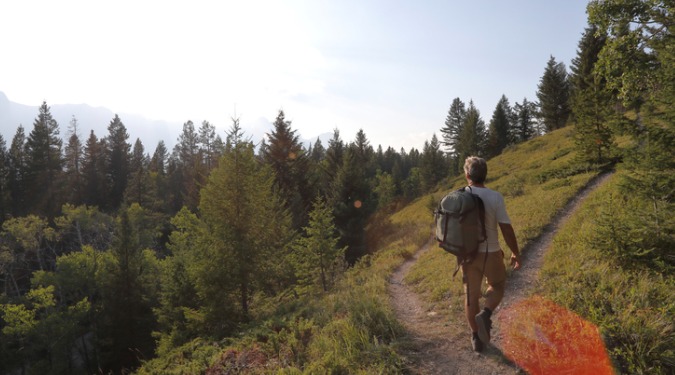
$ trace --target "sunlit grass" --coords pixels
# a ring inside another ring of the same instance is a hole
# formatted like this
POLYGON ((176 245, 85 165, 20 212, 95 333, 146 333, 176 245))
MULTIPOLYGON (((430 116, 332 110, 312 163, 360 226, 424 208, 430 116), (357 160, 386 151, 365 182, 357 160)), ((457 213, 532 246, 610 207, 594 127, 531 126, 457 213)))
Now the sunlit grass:
POLYGON ((617 182, 620 176, 613 176, 611 182, 591 194, 581 210, 561 229, 545 259, 541 274, 541 293, 581 315, 600 327, 611 355, 624 373, 669 373, 675 366, 675 279, 672 274, 661 274, 645 269, 626 270, 615 258, 609 257, 597 250, 589 240, 598 229, 596 219, 608 201, 607 197, 617 193, 617 182))
MULTIPOLYGON (((501 155, 488 161, 488 173, 487 186, 502 193, 521 249, 538 236, 557 214, 577 193, 590 179, 597 175, 597 171, 584 171, 574 166, 573 161, 575 155, 572 129, 568 127, 556 131, 523 144, 510 147, 501 155)), ((456 259, 433 245, 433 249, 422 256, 412 268, 406 280, 410 284, 431 303, 441 305, 453 306, 456 313, 462 309, 463 292, 460 273, 453 279, 452 274, 456 267, 456 259)), ((467 185, 465 179, 456 177, 448 181, 447 186, 432 195, 437 202, 448 191, 467 185)), ((429 208, 418 205, 415 216, 421 218, 426 214, 428 225, 432 225, 429 208)), ((508 258, 511 252, 500 237, 500 243, 508 258)))

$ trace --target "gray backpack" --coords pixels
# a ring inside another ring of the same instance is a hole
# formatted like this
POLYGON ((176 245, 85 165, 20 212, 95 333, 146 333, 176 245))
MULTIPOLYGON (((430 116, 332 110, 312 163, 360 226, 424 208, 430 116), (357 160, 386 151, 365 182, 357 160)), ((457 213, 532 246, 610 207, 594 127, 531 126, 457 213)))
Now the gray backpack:
POLYGON ((485 210, 483 202, 479 196, 472 193, 471 187, 465 187, 449 193, 441 200, 438 208, 434 211, 435 225, 435 237, 440 247, 458 258, 458 264, 467 263, 474 259, 477 254, 479 244, 487 240, 485 225, 485 210))

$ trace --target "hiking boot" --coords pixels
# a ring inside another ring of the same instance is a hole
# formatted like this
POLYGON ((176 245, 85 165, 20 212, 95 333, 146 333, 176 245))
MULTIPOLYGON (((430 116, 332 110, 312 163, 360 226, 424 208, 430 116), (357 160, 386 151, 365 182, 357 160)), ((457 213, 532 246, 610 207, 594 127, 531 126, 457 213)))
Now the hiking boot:
POLYGON ((481 340, 476 332, 473 332, 471 340, 473 350, 476 352, 482 352, 483 350, 483 344, 481 340))
POLYGON ((482 343, 488 344, 490 341, 490 332, 492 324, 490 317, 491 313, 485 309, 475 316, 475 320, 477 324, 478 328, 478 332, 477 333, 482 343))

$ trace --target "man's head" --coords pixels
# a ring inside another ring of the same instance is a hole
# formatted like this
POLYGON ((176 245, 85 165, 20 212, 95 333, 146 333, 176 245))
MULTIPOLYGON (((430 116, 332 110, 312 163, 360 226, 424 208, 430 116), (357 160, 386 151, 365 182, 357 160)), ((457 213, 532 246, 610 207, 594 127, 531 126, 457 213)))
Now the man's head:
POLYGON ((464 166, 464 172, 468 179, 474 183, 481 184, 485 181, 487 174, 487 163, 483 158, 472 156, 466 158, 464 166))

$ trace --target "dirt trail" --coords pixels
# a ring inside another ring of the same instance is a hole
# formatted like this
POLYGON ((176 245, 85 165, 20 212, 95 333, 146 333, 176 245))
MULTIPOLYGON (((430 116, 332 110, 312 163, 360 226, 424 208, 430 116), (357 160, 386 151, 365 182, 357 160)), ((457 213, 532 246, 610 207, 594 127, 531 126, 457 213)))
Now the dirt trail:
POLYGON ((535 289, 544 255, 558 229, 580 205, 590 192, 606 181, 613 174, 609 171, 594 178, 556 215, 551 223, 544 228, 542 234, 523 248, 522 264, 521 269, 511 274, 508 280, 505 296, 493 319, 494 324, 492 344, 481 353, 475 353, 471 349, 467 325, 463 314, 449 317, 435 313, 432 307, 426 305, 415 292, 403 283, 406 274, 421 254, 436 246, 431 240, 410 259, 404 262, 390 277, 389 291, 392 305, 398 318, 407 330, 413 348, 406 353, 412 371, 416 374, 513 374, 522 372, 502 354, 500 330, 496 319, 501 310, 530 295, 535 289))

